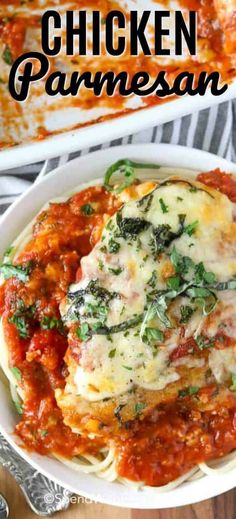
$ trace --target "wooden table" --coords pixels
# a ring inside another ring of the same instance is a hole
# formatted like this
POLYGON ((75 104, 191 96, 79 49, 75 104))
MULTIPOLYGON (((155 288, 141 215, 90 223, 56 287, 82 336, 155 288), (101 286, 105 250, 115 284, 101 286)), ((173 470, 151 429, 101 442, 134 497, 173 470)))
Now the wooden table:
MULTIPOLYGON (((123 519, 236 519, 236 489, 216 498, 196 505, 174 509, 155 511, 144 511, 124 509, 104 505, 90 504, 72 504, 66 512, 58 513, 55 517, 58 519, 123 519)), ((10 508, 10 519, 35 519, 37 516, 30 511, 20 490, 12 478, 4 469, 0 468, 0 491, 8 501, 10 508)))

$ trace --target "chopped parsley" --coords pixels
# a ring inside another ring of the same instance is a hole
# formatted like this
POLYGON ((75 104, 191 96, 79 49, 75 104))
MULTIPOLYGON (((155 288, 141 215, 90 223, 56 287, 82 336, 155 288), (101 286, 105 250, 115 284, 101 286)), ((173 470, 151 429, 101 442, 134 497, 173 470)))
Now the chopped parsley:
POLYGON ((51 316, 44 316, 40 324, 42 329, 47 330, 57 329, 61 329, 63 326, 62 321, 59 319, 55 317, 51 316))
POLYGON ((212 337, 211 339, 203 336, 204 335, 198 335, 195 340, 200 350, 202 350, 210 348, 214 346, 214 340, 212 337))
POLYGON ((145 407, 146 407, 144 403, 140 402, 139 402, 135 404, 135 414, 138 415, 142 414, 143 411, 145 407))
POLYGON ((13 316, 9 318, 9 322, 14 324, 19 334, 19 337, 22 339, 27 339, 29 336, 28 324, 26 321, 26 320, 25 316, 21 315, 14 314, 13 316))
POLYGON ((184 398, 189 396, 193 396, 197 394, 200 388, 198 387, 200 386, 189 386, 188 388, 181 390, 180 390, 178 394, 180 398, 184 398))
POLYGON ((88 323, 82 323, 79 328, 78 327, 76 333, 80 340, 85 342, 90 338, 89 329, 88 323))
POLYGON ((116 348, 111 350, 110 349, 109 355, 108 353, 109 358, 114 358, 116 353, 116 348))
POLYGON ((150 287, 154 289, 156 285, 157 281, 157 275, 155 271, 153 271, 151 277, 147 282, 147 283, 150 287))
POLYGON ((23 414, 23 408, 20 402, 15 400, 13 400, 13 402, 15 406, 17 413, 21 415, 23 414))
POLYGON ((178 290, 180 286, 181 280, 179 276, 173 276, 167 279, 167 286, 172 290, 178 290))
POLYGON ((130 372, 133 368, 129 366, 123 365, 122 367, 127 370, 130 370, 130 372))
POLYGON ((48 435, 48 431, 45 429, 43 430, 41 430, 40 433, 41 437, 46 437, 48 435))
POLYGON ((12 277, 17 277, 20 281, 25 282, 28 280, 30 271, 30 265, 23 267, 18 265, 14 265, 10 263, 2 263, 0 267, 0 272, 4 275, 4 279, 8 279, 12 277))
POLYGON ((134 182, 136 176, 135 169, 158 169, 161 167, 155 164, 149 164, 139 163, 132 161, 128 159, 120 159, 109 167, 106 172, 104 180, 104 185, 107 191, 112 191, 119 195, 122 191, 134 182), (123 174, 123 182, 116 188, 110 184, 111 178, 116 173, 123 174))
POLYGON ((11 65, 13 64, 13 59, 10 47, 7 45, 6 45, 4 50, 2 56, 3 59, 6 64, 11 65))
POLYGON ((120 248, 120 244, 117 242, 112 238, 110 238, 108 242, 108 251, 110 254, 114 254, 118 253, 118 252, 120 248))
POLYGON ((103 264, 102 260, 99 259, 98 264, 99 270, 102 271, 104 270, 104 262, 103 264))
POLYGON ((232 391, 236 391, 236 374, 233 374, 232 377, 232 385, 230 386, 230 390, 232 391))
POLYGON ((169 210, 168 206, 167 206, 162 198, 160 198, 159 201, 161 209, 164 214, 169 212, 169 210))
POLYGON ((180 323, 182 324, 186 324, 190 319, 195 311, 195 308, 192 307, 188 305, 182 305, 180 308, 181 317, 180 319, 180 323))
POLYGON ((89 216, 93 214, 94 214, 95 211, 94 210, 92 206, 90 205, 92 204, 86 204, 80 207, 81 211, 84 215, 89 216))
POLYGON ((16 367, 12 367, 11 369, 10 367, 10 370, 16 379, 16 380, 20 381, 22 376, 20 369, 16 367))
POLYGON ((191 224, 187 225, 184 229, 184 233, 189 234, 187 235, 191 237, 195 232, 199 223, 200 222, 196 221, 191 224))
POLYGON ((164 335, 162 331, 158 329, 149 327, 146 327, 145 330, 143 337, 143 341, 147 343, 148 344, 152 344, 156 342, 162 342, 164 339, 164 335))
POLYGON ((124 269, 120 267, 116 268, 108 268, 108 271, 113 274, 117 276, 121 274, 124 269))

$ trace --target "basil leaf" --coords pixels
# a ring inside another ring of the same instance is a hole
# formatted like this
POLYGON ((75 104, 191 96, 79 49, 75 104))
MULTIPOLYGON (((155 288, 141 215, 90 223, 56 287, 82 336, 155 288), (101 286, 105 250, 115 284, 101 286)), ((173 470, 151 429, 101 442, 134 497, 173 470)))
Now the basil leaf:
POLYGON ((148 344, 150 345, 156 342, 161 342, 164 340, 164 336, 163 332, 158 329, 154 328, 147 327, 145 330, 145 333, 143 337, 143 341, 148 344))
POLYGON ((82 206, 81 207, 80 209, 83 214, 89 216, 93 214, 94 214, 94 210, 92 206, 90 204, 86 204, 82 206))
POLYGON ((10 370, 16 379, 16 380, 20 381, 22 377, 22 375, 20 369, 16 368, 18 367, 13 367, 11 368, 10 369, 10 370))
POLYGON ((200 335, 195 338, 196 342, 200 350, 202 350, 210 348, 214 346, 214 339, 205 337, 202 335, 200 335))
POLYGON ((14 324, 19 334, 19 337, 23 339, 25 339, 29 338, 28 324, 24 316, 16 314, 9 318, 9 322, 14 324))
POLYGON ((128 159, 121 159, 116 162, 109 167, 106 172, 104 180, 104 186, 107 191, 112 191, 117 194, 121 193, 124 189, 133 183, 135 179, 135 169, 159 169, 160 166, 153 164, 147 164, 134 162, 128 159), (119 187, 115 188, 110 184, 110 180, 115 172, 123 173, 124 179, 123 183, 119 187))
POLYGON ((144 403, 140 402, 139 402, 135 404, 135 414, 138 415, 142 414, 142 412, 146 406, 144 403))
POLYGON ((7 45, 6 45, 4 50, 2 56, 3 59, 6 64, 11 65, 13 64, 13 59, 10 47, 7 45))
POLYGON ((136 239, 138 234, 139 234, 145 230, 149 227, 150 227, 150 223, 140 218, 122 218, 122 216, 120 212, 117 215, 117 223, 121 237, 125 239, 132 239, 132 240, 136 239))
POLYGON ((160 198, 159 201, 160 206, 163 214, 168 213, 169 211, 169 210, 168 206, 167 206, 162 198, 160 198))
POLYGON ((23 267, 9 263, 2 263, 0 267, 0 272, 4 275, 4 279, 8 279, 12 277, 17 277, 20 281, 25 282, 28 280, 29 276, 30 269, 28 265, 28 267, 23 267))
POLYGON ((195 232, 199 223, 200 222, 196 221, 191 224, 187 225, 184 229, 184 233, 189 234, 187 235, 191 237, 195 232))
POLYGON ((230 386, 230 390, 232 391, 236 391, 236 374, 232 375, 232 385, 230 386))
POLYGON ((190 306, 186 305, 185 307, 184 305, 180 307, 180 311, 181 315, 180 322, 182 324, 186 324, 188 322, 195 311, 195 309, 190 306))
POLYGON ((89 327, 87 323, 82 323, 78 329, 77 328, 77 332, 76 330, 77 335, 81 341, 85 342, 89 340, 90 336, 89 331, 89 327))

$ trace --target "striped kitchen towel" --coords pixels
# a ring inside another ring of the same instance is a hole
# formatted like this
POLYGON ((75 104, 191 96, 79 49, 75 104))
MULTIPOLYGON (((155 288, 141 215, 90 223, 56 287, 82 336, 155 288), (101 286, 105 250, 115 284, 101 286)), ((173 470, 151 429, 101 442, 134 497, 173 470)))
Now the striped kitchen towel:
POLYGON ((177 144, 197 148, 208 151, 233 161, 236 161, 236 100, 233 100, 182 118, 144 131, 108 142, 102 145, 89 148, 47 161, 46 165, 42 162, 26 166, 19 168, 15 168, 10 171, 0 173, 0 214, 2 214, 13 201, 34 182, 44 165, 47 173, 66 162, 75 158, 93 151, 123 144, 156 143, 164 143, 177 144))

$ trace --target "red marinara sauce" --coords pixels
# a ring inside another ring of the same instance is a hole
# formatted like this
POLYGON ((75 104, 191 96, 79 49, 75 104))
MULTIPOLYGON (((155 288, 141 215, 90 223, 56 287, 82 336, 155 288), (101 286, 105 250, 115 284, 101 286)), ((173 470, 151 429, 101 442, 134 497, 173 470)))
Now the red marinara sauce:
POLYGON ((180 398, 174 402, 154 410, 151 415, 142 422, 138 428, 128 439, 124 438, 118 446, 118 474, 134 481, 141 481, 150 486, 162 486, 176 479, 190 470, 198 463, 223 456, 236 448, 236 413, 235 398, 229 399, 217 406, 211 411, 203 412, 199 411, 199 402, 207 403, 214 398, 215 387, 207 387, 199 390, 197 397, 193 395, 180 398))
POLYGON ((60 319, 59 304, 66 295, 69 284, 75 281, 81 257, 89 253, 99 238, 104 221, 119 208, 118 200, 101 186, 89 188, 75 195, 64 203, 51 203, 48 209, 40 213, 33 227, 33 236, 13 264, 27 273, 26 278, 20 279, 17 275, 6 280, 0 291, 0 310, 3 321, 4 333, 8 348, 10 366, 17 378, 24 391, 24 402, 21 419, 15 430, 27 447, 43 454, 54 452, 69 457, 84 451, 94 452, 103 445, 103 441, 93 442, 81 438, 64 425, 61 411, 57 406, 54 394, 55 388, 64 388, 67 369, 63 358, 68 346, 66 332, 60 319))
POLYGON ((201 173, 197 176, 197 180, 208 186, 213 188, 221 192, 227 196, 232 202, 236 202, 236 182, 233 178, 232 175, 221 171, 218 167, 217 169, 207 172, 201 173))

